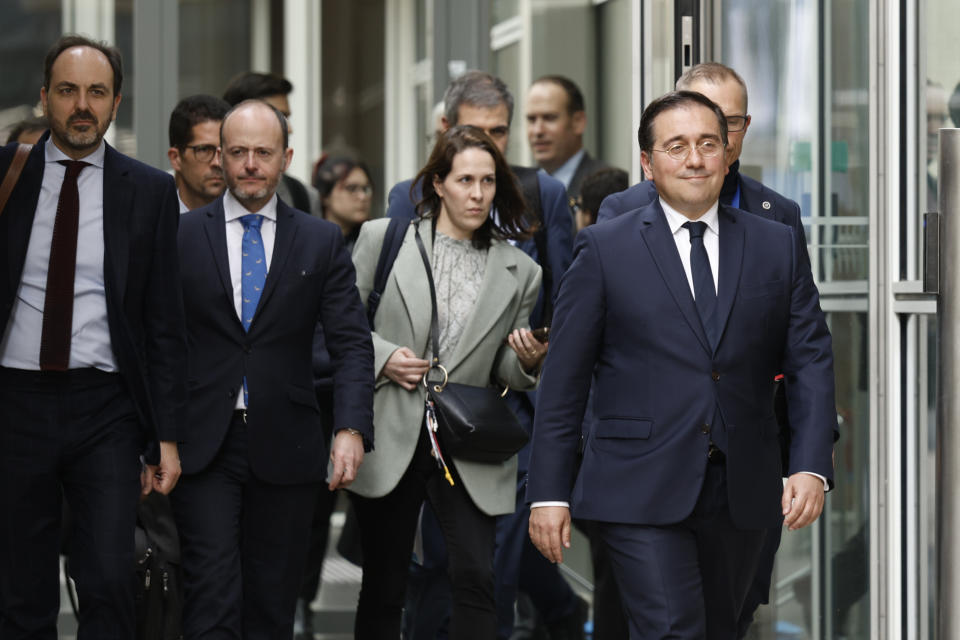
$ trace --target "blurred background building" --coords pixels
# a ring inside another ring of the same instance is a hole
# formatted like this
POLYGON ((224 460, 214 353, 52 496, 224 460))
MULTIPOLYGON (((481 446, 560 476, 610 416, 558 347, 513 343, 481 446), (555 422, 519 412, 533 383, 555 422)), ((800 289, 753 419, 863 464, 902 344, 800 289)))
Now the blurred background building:
MULTIPOLYGON (((837 489, 829 494, 824 516, 811 528, 783 534, 771 604, 761 609, 753 638, 934 638, 935 570, 934 490, 936 401, 936 300, 921 288, 922 214, 936 207, 936 131, 960 120, 960 4, 953 0, 156 0, 0 0, 0 129, 31 114, 38 104, 44 52, 61 32, 76 31, 117 44, 125 55, 126 75, 119 118, 107 139, 121 150, 166 170, 167 118, 178 98, 201 92, 220 95, 232 76, 247 69, 279 72, 292 81, 293 175, 308 182, 312 165, 322 152, 350 152, 368 161, 375 181, 374 214, 382 215, 387 188, 413 175, 425 158, 433 128, 431 113, 449 79, 470 68, 484 68, 506 79, 517 99, 509 155, 514 163, 531 164, 523 114, 525 91, 539 75, 557 73, 571 77, 584 89, 589 117, 585 146, 605 162, 628 169, 633 182, 641 178, 636 132, 643 105, 670 89, 685 66, 713 59, 735 67, 748 84, 751 124, 741 160, 743 171, 801 203, 813 267, 834 338, 841 437, 836 447, 837 489)), ((571 563, 571 575, 590 578, 585 554, 571 563)))

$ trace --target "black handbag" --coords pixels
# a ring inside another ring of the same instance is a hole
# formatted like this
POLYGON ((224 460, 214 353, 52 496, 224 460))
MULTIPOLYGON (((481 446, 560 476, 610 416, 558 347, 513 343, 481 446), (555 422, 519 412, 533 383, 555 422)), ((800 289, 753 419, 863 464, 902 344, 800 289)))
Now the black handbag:
POLYGON ((446 370, 439 361, 439 326, 435 287, 428 257, 418 230, 415 237, 427 273, 432 305, 431 327, 430 332, 432 347, 431 368, 423 378, 436 420, 436 432, 442 450, 445 454, 476 462, 489 463, 502 463, 518 452, 529 441, 529 436, 506 403, 501 392, 493 388, 449 382, 446 370), (433 372, 442 373, 442 380, 430 380, 433 372))

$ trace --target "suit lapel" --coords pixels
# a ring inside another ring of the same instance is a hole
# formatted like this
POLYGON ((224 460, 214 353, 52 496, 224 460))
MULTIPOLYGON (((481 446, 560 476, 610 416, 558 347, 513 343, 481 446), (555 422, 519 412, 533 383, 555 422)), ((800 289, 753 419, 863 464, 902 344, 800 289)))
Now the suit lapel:
POLYGON ((638 211, 641 234, 667 287, 684 317, 705 350, 712 354, 711 347, 704 331, 677 248, 675 241, 658 200, 638 211))
POLYGON ((103 226, 105 253, 105 278, 108 290, 112 284, 120 302, 125 294, 128 269, 130 232, 129 227, 135 187, 128 177, 128 171, 119 164, 120 156, 111 146, 106 145, 104 158, 103 197, 103 226))
POLYGON ((733 209, 720 204, 719 215, 719 263, 717 307, 718 345, 722 340, 724 330, 735 299, 742 267, 744 247, 744 234, 743 225, 737 223, 737 219, 733 209))
POLYGON ((251 326, 251 332, 254 325, 269 299, 275 290, 289 256, 291 252, 297 229, 297 223, 294 217, 293 209, 278 199, 275 240, 269 268, 263 291, 257 306, 251 326))
MULTIPOLYGON (((405 236, 404 244, 396 259, 392 270, 395 275, 396 281, 410 324, 415 343, 410 347, 419 353, 424 353, 429 334, 431 319, 431 302, 427 277, 420 253, 415 242, 413 230, 409 229, 405 236)), ((417 223, 428 257, 432 255, 432 223, 430 219, 425 219, 417 223)))
POLYGON ((741 194, 740 198, 739 209, 768 219, 777 221, 774 208, 776 203, 774 198, 768 196, 764 193, 765 189, 762 184, 741 175, 740 178, 741 194))
POLYGON ((519 288, 515 273, 516 257, 511 246, 505 243, 495 243, 490 248, 482 282, 476 301, 449 363, 444 363, 449 371, 453 371, 478 345, 494 326, 515 296, 519 288))
POLYGON ((19 286, 42 183, 45 166, 45 144, 50 134, 46 132, 35 145, 29 156, 19 180, 11 195, 2 214, 7 230, 7 274, 10 291, 16 292, 19 286))
POLYGON ((234 317, 240 322, 235 310, 234 296, 227 249, 225 222, 225 215, 222 195, 216 202, 215 206, 208 210, 203 225, 204 230, 216 267, 222 289, 234 317))

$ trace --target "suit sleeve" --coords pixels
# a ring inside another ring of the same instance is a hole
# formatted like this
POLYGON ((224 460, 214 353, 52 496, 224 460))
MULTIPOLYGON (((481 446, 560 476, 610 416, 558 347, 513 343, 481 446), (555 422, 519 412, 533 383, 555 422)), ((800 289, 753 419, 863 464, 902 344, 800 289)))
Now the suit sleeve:
POLYGON ((399 218, 403 220, 412 220, 416 217, 415 204, 412 200, 410 190, 412 181, 406 180, 395 185, 390 191, 388 195, 388 206, 386 214, 386 218, 399 218))
POLYGON ((365 313, 355 284, 356 276, 350 256, 338 231, 334 231, 328 262, 328 269, 322 284, 320 318, 333 366, 334 394, 334 433, 347 427, 359 430, 364 436, 365 448, 371 449, 374 441, 373 422, 373 349, 365 313))
POLYGON ((156 178, 162 181, 149 278, 150 295, 145 297, 143 316, 145 335, 146 363, 148 388, 152 391, 151 397, 158 439, 162 441, 177 441, 184 434, 178 434, 178 427, 183 421, 186 401, 187 353, 185 315, 180 284, 178 244, 179 205, 173 180, 167 175, 156 178))
POLYGON ((549 267, 552 275, 552 290, 550 294, 555 300, 559 291, 561 279, 571 262, 573 242, 573 221, 566 196, 566 192, 562 183, 548 176, 539 175, 541 203, 547 229, 547 246, 549 267))
POLYGON ((789 475, 802 471, 816 473, 826 478, 829 486, 833 486, 832 450, 835 432, 838 428, 835 398, 832 339, 819 303, 819 296, 810 273, 810 265, 798 251, 795 238, 792 255, 793 273, 793 286, 791 290, 790 315, 783 359, 783 371, 786 382, 787 409, 791 431, 790 460, 789 475))
MULTIPOLYGON (((529 390, 534 388, 538 381, 538 375, 532 375, 525 372, 515 352, 507 343, 499 347, 495 363, 494 374, 497 381, 515 390, 529 390)), ((541 271, 539 267, 532 268, 522 290, 522 301, 512 323, 514 329, 524 327, 537 300, 541 283, 541 271)))
POLYGON ((597 224, 614 218, 624 211, 622 211, 621 201, 625 192, 619 192, 608 195, 604 198, 597 213, 597 224))
POLYGON ((527 495, 527 502, 569 501, 575 474, 578 444, 594 367, 598 359, 604 335, 605 299, 601 261, 592 229, 588 228, 578 235, 572 264, 564 276, 556 305, 550 345, 537 396, 527 495))

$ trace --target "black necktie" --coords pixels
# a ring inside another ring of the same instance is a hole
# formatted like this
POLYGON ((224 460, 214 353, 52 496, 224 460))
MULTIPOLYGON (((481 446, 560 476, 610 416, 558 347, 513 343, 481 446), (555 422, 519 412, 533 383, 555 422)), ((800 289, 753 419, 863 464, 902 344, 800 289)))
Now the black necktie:
POLYGON ((79 219, 79 199, 77 178, 81 170, 90 164, 85 162, 61 160, 60 164, 67 166, 59 197, 54 225, 48 269, 43 315, 39 362, 42 370, 63 371, 69 369, 76 262, 77 239, 79 219))
POLYGON ((682 225, 688 229, 691 246, 690 259, 696 305, 706 334, 711 346, 716 347, 717 337, 716 319, 717 299, 713 276, 703 239, 707 226, 705 222, 687 222, 682 225))

